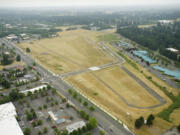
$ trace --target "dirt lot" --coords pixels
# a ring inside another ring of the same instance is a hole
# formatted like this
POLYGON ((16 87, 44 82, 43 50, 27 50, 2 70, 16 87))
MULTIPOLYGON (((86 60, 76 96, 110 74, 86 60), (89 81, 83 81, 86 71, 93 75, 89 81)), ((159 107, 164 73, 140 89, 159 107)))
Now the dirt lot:
POLYGON ((84 30, 73 30, 71 31, 64 31, 60 33, 58 37, 54 38, 44 39, 37 41, 32 42, 34 43, 24 43, 17 45, 20 47, 24 49, 28 47, 31 49, 31 53, 33 57, 34 57, 42 64, 48 68, 52 71, 58 74, 61 73, 71 72, 85 68, 88 68, 92 66, 96 66, 101 65, 112 62, 113 60, 110 56, 110 55, 99 50, 97 46, 97 36, 102 35, 107 32, 107 33, 112 31, 100 32, 84 30))

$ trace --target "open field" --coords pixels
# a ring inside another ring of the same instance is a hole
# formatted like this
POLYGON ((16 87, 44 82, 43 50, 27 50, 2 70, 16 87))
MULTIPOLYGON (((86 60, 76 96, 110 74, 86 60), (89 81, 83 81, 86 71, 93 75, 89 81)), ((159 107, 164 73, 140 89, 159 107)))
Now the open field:
MULTIPOLYGON (((157 114, 169 106, 172 102, 163 92, 144 76, 145 73, 148 76, 152 76, 153 80, 159 84, 166 87, 168 91, 169 91, 177 95, 177 89, 173 89, 164 82, 158 78, 153 75, 143 67, 137 64, 139 71, 137 71, 134 67, 127 62, 122 66, 126 68, 144 83, 153 90, 166 100, 166 104, 155 108, 143 108, 139 109, 138 107, 150 107, 159 104, 159 101, 154 97, 142 86, 135 80, 131 77, 123 70, 119 66, 115 66, 103 69, 97 71, 84 73, 65 78, 65 80, 72 84, 78 90, 88 97, 93 101, 113 115, 127 125, 133 132, 134 128, 134 122, 137 117, 142 116, 146 119, 149 114, 157 114), (129 104, 133 105, 136 107, 129 106, 129 104), (143 71, 143 75, 140 71, 143 71)), ((98 42, 104 38, 108 40, 115 40, 120 38, 115 35, 113 35, 113 31, 106 31, 100 32, 84 30, 74 30, 70 31, 66 31, 59 33, 58 37, 50 39, 45 39, 33 42, 33 44, 27 43, 18 44, 24 51, 27 46, 31 49, 31 55, 47 68, 54 72, 58 74, 64 73, 71 72, 94 66, 98 66, 112 62, 115 60, 111 55, 97 45, 98 42)), ((166 130, 172 126, 172 124, 161 119, 157 117, 156 118, 154 125, 150 128, 143 126, 141 130, 136 130, 137 135, 158 135, 166 130)), ((111 49, 116 52, 116 49, 108 44, 111 49)))
MULTIPOLYGON (((76 87, 78 90, 87 96, 92 100, 98 104, 103 108, 121 120, 126 124, 132 129, 133 129, 134 125, 134 120, 138 117, 142 115, 146 118, 150 113, 157 113, 168 106, 171 102, 170 101, 164 94, 160 92, 159 94, 167 100, 167 104, 163 105, 163 106, 152 109, 138 109, 130 107, 125 103, 122 100, 117 94, 118 93, 120 95, 124 98, 130 103, 136 105, 140 107, 150 106, 156 104, 158 104, 158 101, 153 97, 142 87, 138 84, 127 74, 117 66, 115 66, 110 68, 101 70, 91 73, 86 73, 66 78, 66 80, 76 87), (114 93, 106 84, 115 90, 116 90, 117 93, 114 93), (129 114, 131 115, 127 115, 127 112, 131 113, 129 114)), ((162 129, 157 129, 160 130, 162 129)))
POLYGON ((138 105, 136 106, 143 107, 150 106, 156 104, 158 104, 158 101, 147 92, 147 91, 125 72, 117 66, 114 66, 114 67, 103 70, 97 71, 96 75, 104 82, 108 85, 113 89, 117 91, 117 93, 121 95, 127 100, 129 104, 138 105), (142 103, 141 100, 142 102, 142 97, 145 97, 142 103), (135 95, 132 97, 128 96, 130 95, 135 95))
POLYGON ((178 125, 180 124, 180 107, 179 109, 175 109, 172 113, 171 112, 170 119, 173 123, 173 124, 178 125))
POLYGON ((138 28, 149 28, 155 26, 157 26, 157 24, 147 24, 145 25, 139 25, 138 28))
POLYGON ((24 43, 17 45, 20 47, 25 50, 28 46, 31 50, 31 55, 39 61, 39 62, 52 71, 58 74, 63 73, 70 72, 83 69, 88 68, 92 66, 96 66, 105 64, 109 63, 113 61, 112 56, 111 58, 109 54, 101 52, 100 49, 96 46, 97 40, 98 35, 102 35, 107 32, 107 33, 110 31, 103 32, 99 32, 84 30, 74 30, 70 31, 64 31, 60 33, 58 37, 53 38, 49 39, 45 39, 37 41, 35 41, 32 43, 24 43))

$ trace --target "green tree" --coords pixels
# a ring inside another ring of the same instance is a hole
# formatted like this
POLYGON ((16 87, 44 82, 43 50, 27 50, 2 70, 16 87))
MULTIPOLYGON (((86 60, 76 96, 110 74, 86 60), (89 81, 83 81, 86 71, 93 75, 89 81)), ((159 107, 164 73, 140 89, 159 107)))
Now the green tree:
POLYGON ((72 90, 70 89, 68 90, 69 94, 72 94, 72 90))
POLYGON ((92 106, 90 106, 89 109, 90 111, 94 111, 96 109, 92 106))
POLYGON ((35 121, 33 121, 32 124, 33 127, 36 127, 37 126, 35 121))
POLYGON ((38 134, 38 135, 42 135, 42 133, 39 129, 38 134))
POLYGON ((31 113, 27 113, 26 116, 27 120, 29 121, 33 119, 33 115, 31 113))
POLYGON ((147 119, 147 123, 145 123, 149 126, 153 124, 153 120, 156 118, 151 114, 150 114, 147 119))
POLYGON ((26 52, 29 53, 31 52, 30 48, 26 48, 26 52))
POLYGON ((75 90, 73 93, 73 98, 75 98, 76 100, 77 96, 77 92, 75 90))
POLYGON ((177 127, 178 132, 180 133, 180 123, 177 127))
POLYGON ((30 135, 31 133, 30 128, 25 128, 24 133, 24 135, 30 135))
POLYGON ((42 125, 42 120, 38 120, 37 123, 37 125, 42 125))
POLYGON ((91 125, 92 129, 96 128, 97 126, 97 122, 96 118, 93 117, 89 119, 89 124, 91 125))
POLYGON ((46 127, 44 127, 43 132, 43 133, 47 133, 48 132, 48 128, 46 127))
POLYGON ((16 56, 16 61, 21 61, 21 56, 19 55, 16 56))
POLYGON ((140 117, 138 119, 137 118, 135 122, 135 126, 138 130, 144 123, 144 118, 142 116, 140 117))
POLYGON ((105 135, 105 132, 102 130, 100 130, 100 135, 105 135))
POLYGON ((83 104, 84 106, 88 106, 88 102, 86 100, 83 104))

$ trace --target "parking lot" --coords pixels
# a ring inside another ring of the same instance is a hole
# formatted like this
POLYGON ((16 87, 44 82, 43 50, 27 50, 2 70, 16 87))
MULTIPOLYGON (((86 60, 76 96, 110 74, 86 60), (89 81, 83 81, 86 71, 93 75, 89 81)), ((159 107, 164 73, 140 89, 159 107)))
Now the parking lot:
POLYGON ((27 97, 14 103, 16 107, 18 115, 20 119, 19 123, 21 127, 24 131, 25 128, 30 128, 31 134, 34 135, 42 133, 43 134, 51 135, 58 131, 58 130, 61 131, 66 128, 66 126, 78 121, 82 121, 82 120, 75 109, 71 107, 69 103, 64 100, 63 100, 51 90, 45 90, 43 91, 35 92, 34 94, 30 95, 27 97), (50 112, 51 112, 59 119, 59 123, 56 122, 58 121, 54 121, 52 117, 50 117, 50 112), (28 120, 28 114, 32 114, 34 117, 34 111, 36 115, 36 116, 31 119, 28 120))

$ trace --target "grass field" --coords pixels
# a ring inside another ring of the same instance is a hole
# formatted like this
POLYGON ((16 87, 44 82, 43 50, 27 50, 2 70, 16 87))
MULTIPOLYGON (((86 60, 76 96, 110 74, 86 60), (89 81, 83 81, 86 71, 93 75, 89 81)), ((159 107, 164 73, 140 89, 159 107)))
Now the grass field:
POLYGON ((145 25, 139 25, 138 28, 149 28, 155 26, 157 26, 157 24, 147 24, 145 25))
POLYGON ((178 126, 180 123, 180 107, 179 109, 175 109, 171 114, 170 117, 170 121, 174 122, 172 123, 178 126))
MULTIPOLYGON (((162 91, 144 76, 144 74, 152 77, 152 79, 162 86, 166 87, 168 91, 173 93, 174 95, 178 95, 177 89, 172 88, 164 82, 152 74, 147 70, 133 61, 129 61, 127 57, 126 61, 128 61, 123 65, 137 77, 156 92, 168 102, 164 105, 153 109, 139 109, 128 106, 120 97, 123 97, 128 103, 138 107, 147 107, 159 104, 159 102, 151 95, 139 84, 118 66, 111 67, 97 71, 92 72, 84 73, 66 78, 64 79, 67 81, 85 95, 107 111, 125 123, 133 131, 134 129, 138 135, 158 135, 160 134, 172 126, 172 124, 157 117, 153 126, 149 128, 147 126, 143 126, 141 130, 135 130, 134 128, 134 123, 135 119, 143 115, 145 119, 150 114, 157 114, 168 107, 172 102, 162 91), (135 64, 138 69, 138 71, 134 66, 135 64), (126 115, 129 113, 131 115, 126 115), (143 71, 143 74, 140 72, 143 71)), ((27 43, 18 44, 24 51, 27 46, 31 49, 31 55, 42 64, 47 68, 54 72, 58 74, 63 73, 70 72, 99 65, 106 64, 115 60, 103 49, 98 47, 97 43, 102 40, 108 42, 108 41, 120 39, 116 34, 113 34, 114 30, 105 31, 99 32, 93 31, 83 30, 77 29, 79 30, 68 31, 64 31, 59 33, 59 37, 49 39, 45 39, 33 42, 33 44, 27 43)), ((110 47, 113 51, 117 51, 114 47, 110 46, 107 42, 108 47, 110 47)))
POLYGON ((132 129, 134 128, 134 120, 138 117, 142 115, 146 118, 150 113, 155 113, 155 114, 159 112, 170 104, 171 101, 162 93, 159 94, 166 99, 167 99, 168 103, 167 104, 157 108, 151 109, 138 109, 130 107, 125 103, 121 100, 121 98, 103 83, 99 79, 99 78, 102 80, 112 88, 120 95, 128 101, 128 103, 135 105, 139 107, 145 107, 154 105, 159 103, 156 99, 149 94, 146 90, 137 83, 127 74, 117 66, 115 66, 110 68, 101 70, 91 73, 86 73, 74 76, 65 79, 69 82, 74 86, 80 91, 102 107, 109 112, 125 123, 132 129), (127 115, 127 112, 131 113, 129 114, 131 115, 127 115), (99 93, 95 96, 94 93, 99 93))
POLYGON ((23 64, 25 63, 21 62, 14 61, 12 64, 5 66, 0 65, 0 69, 1 71, 4 67, 5 68, 15 65, 25 65, 23 64))
POLYGON ((37 59, 41 64, 48 68, 52 71, 58 74, 63 73, 70 72, 82 69, 91 67, 92 66, 96 66, 101 65, 112 62, 114 60, 106 53, 102 53, 97 46, 97 37, 107 32, 99 32, 84 30, 74 30, 72 31, 64 31, 60 33, 58 37, 54 38, 47 39, 43 39, 38 41, 34 41, 32 44, 28 43, 24 43, 17 45, 20 47, 25 50, 26 47, 29 47, 31 50, 31 55, 37 59))

